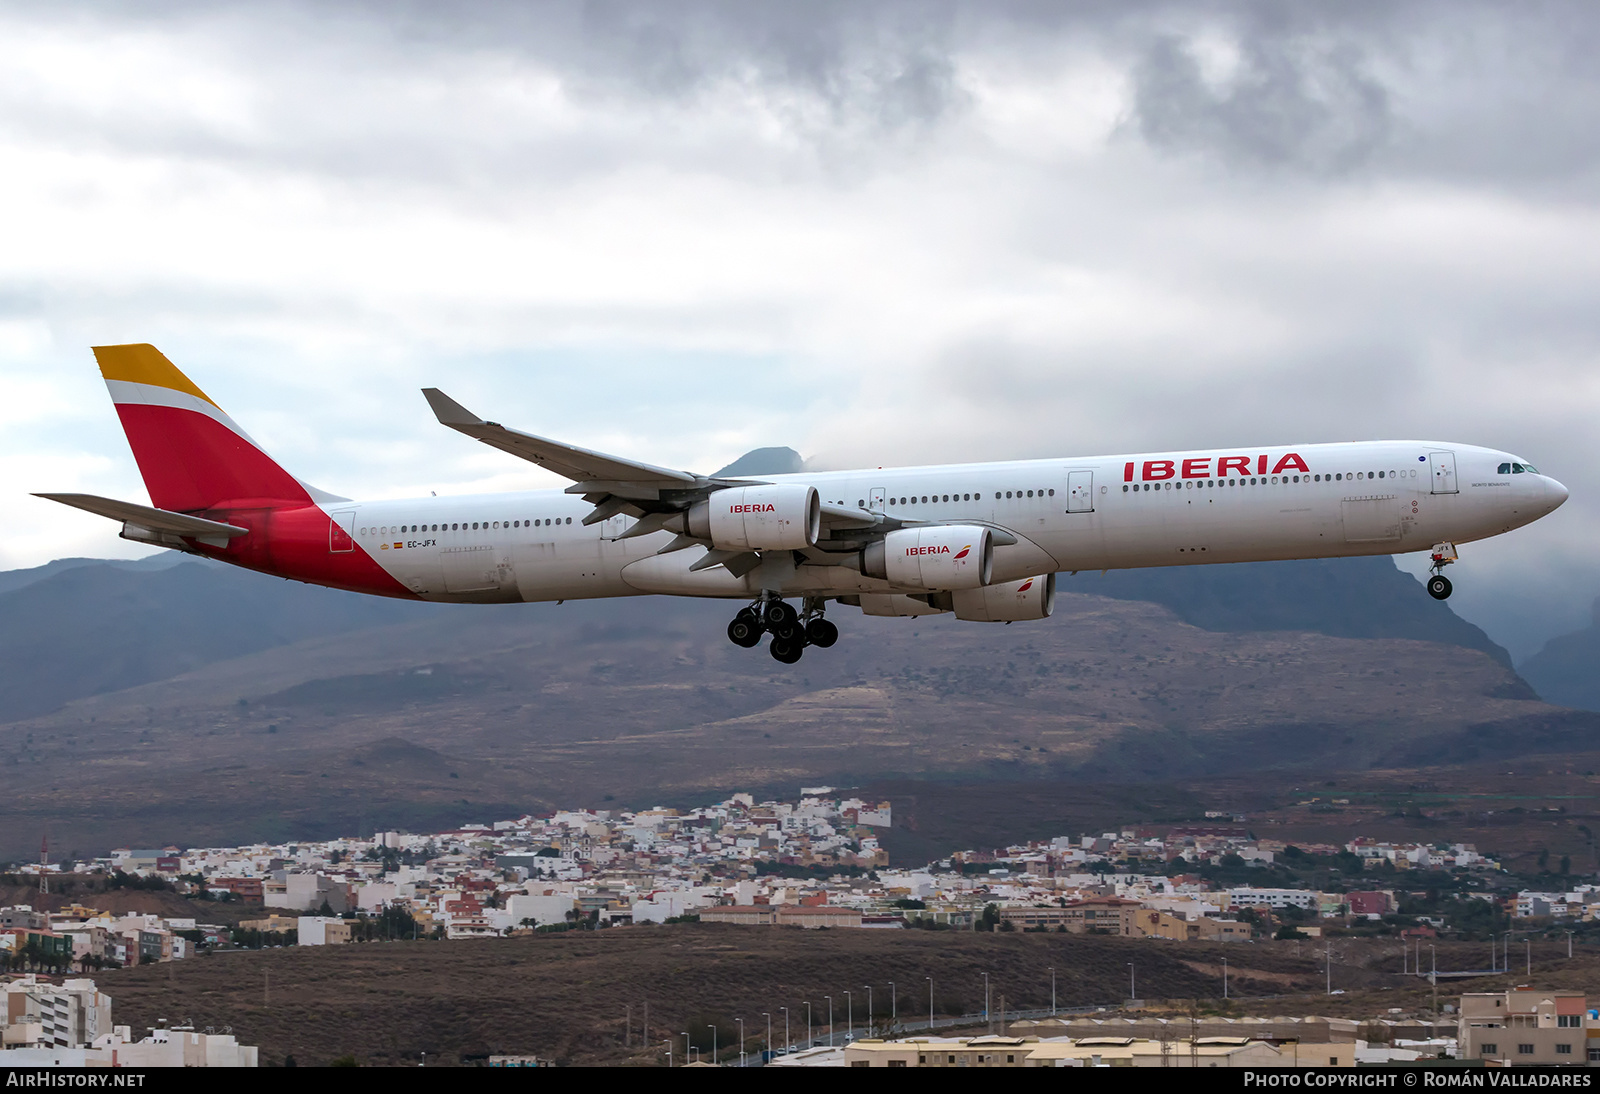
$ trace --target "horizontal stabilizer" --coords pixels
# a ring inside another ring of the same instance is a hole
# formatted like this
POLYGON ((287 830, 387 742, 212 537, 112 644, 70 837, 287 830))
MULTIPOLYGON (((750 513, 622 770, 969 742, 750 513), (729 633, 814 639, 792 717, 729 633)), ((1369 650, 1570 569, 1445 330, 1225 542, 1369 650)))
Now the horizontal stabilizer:
POLYGON ((706 481, 693 474, 654 466, 596 452, 507 428, 500 424, 483 420, 437 389, 427 388, 422 391, 440 423, 505 452, 534 463, 575 482, 607 481, 625 483, 651 482, 694 487, 706 481))
POLYGON ((166 532, 181 536, 219 538, 226 539, 246 534, 249 529, 189 515, 86 494, 55 494, 41 493, 34 496, 54 501, 112 519, 126 522, 157 532, 166 532))

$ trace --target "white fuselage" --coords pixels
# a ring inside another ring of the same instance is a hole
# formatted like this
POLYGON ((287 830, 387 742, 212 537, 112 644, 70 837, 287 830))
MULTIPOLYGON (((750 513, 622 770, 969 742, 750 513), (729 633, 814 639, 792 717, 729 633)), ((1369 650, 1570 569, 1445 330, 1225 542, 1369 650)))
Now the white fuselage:
MULTIPOLYGON (((872 510, 907 522, 981 522, 1009 532, 1017 541, 994 549, 993 583, 1051 572, 1403 553, 1499 535, 1544 516, 1565 501, 1566 489, 1510 454, 1468 445, 1411 441, 1385 441, 916 467, 759 477, 758 482, 801 482, 816 487, 824 504, 872 510)), ((403 586, 426 599, 445 601, 540 601, 649 594, 750 598, 763 590, 758 573, 737 577, 720 567, 690 572, 703 549, 656 553, 674 537, 668 531, 617 540, 634 521, 624 515, 585 527, 591 504, 557 489, 524 493, 325 504, 323 508, 403 586)), ((838 555, 838 565, 816 564, 816 556, 783 580, 781 595, 833 596, 932 590, 900 587, 861 574, 852 556, 838 555)))

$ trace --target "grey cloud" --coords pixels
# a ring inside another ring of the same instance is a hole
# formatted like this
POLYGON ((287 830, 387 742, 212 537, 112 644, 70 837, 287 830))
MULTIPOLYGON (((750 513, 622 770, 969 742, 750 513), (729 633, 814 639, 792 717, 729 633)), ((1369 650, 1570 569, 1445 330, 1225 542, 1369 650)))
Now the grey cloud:
POLYGON ((692 96, 736 84, 806 96, 840 119, 859 112, 887 125, 936 121, 961 100, 953 81, 954 68, 948 56, 950 25, 948 11, 932 4, 914 21, 904 9, 866 8, 850 4, 768 5, 695 4, 664 6, 614 3, 588 4, 566 57, 543 57, 589 82, 628 87, 655 95, 692 96))
POLYGON ((490 188, 533 176, 560 181, 649 161, 740 174, 791 175, 819 164, 853 163, 861 173, 885 169, 910 142, 961 122, 972 99, 963 77, 974 62, 1045 73, 1091 54, 1128 73, 1133 99, 1125 131, 1165 153, 1210 156, 1238 170, 1435 178, 1568 193, 1583 201, 1600 157, 1600 9, 1573 1, 1509 7, 1483 3, 1295 5, 1256 2, 1096 4, 830 3, 799 5, 688 2, 314 4, 10 7, 14 20, 62 27, 89 39, 101 27, 172 33, 213 54, 250 85, 255 116, 244 133, 182 115, 110 122, 102 113, 24 97, 0 103, 0 124, 40 139, 406 185, 490 188), (479 102, 465 79, 475 73, 554 76, 568 100, 613 122, 562 132, 539 132, 515 101, 479 102), (1196 47, 1207 36, 1232 40, 1242 61, 1230 79, 1207 81, 1196 47), (707 117, 736 118, 732 130, 704 133, 707 117))
POLYGON ((1364 163, 1391 138, 1395 126, 1388 91, 1368 74, 1364 56, 1356 46, 1344 42, 1328 48, 1318 44, 1280 40, 1252 41, 1246 45, 1239 73, 1224 87, 1209 87, 1195 58, 1180 38, 1164 36, 1154 40, 1134 68, 1134 120, 1140 134, 1155 147, 1180 151, 1209 150, 1229 159, 1271 166, 1289 166, 1321 172, 1343 172, 1364 163))
POLYGON ((1462 3, 1321 6, 1241 3, 1213 4, 1194 17, 1124 21, 1113 38, 1128 45, 1135 99, 1128 128, 1163 151, 1206 154, 1233 168, 1291 169, 1318 175, 1363 170, 1375 176, 1433 179, 1566 194, 1589 201, 1600 154, 1600 74, 1592 60, 1600 44, 1600 11, 1589 4, 1560 0, 1531 6, 1462 3), (1234 78, 1214 85, 1203 78, 1196 47, 1206 34, 1232 39, 1242 59, 1234 78))
POLYGON ((491 202, 534 179, 560 183, 649 163, 727 175, 787 175, 845 164, 857 175, 961 111, 967 103, 952 50, 952 20, 945 8, 866 8, 844 4, 793 6, 469 3, 453 5, 278 4, 252 8, 197 3, 165 9, 88 8, 69 15, 12 7, 16 22, 57 29, 70 19, 73 33, 91 42, 98 30, 162 32, 241 82, 249 114, 242 125, 173 104, 134 116, 116 114, 116 105, 54 100, 28 84, 0 85, 0 129, 37 142, 410 188, 454 189, 491 202), (549 78, 589 125, 547 125, 536 96, 520 99, 518 84, 549 78))

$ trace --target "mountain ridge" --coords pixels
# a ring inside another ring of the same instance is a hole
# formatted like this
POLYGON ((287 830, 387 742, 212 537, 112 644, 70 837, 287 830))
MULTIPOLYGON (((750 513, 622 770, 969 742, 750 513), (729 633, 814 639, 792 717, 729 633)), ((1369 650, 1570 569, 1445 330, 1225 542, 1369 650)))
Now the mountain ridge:
MULTIPOLYGON (((442 613, 535 612, 536 605, 476 606, 424 604, 323 589, 182 557, 173 563, 68 560, 74 565, 0 574, 0 723, 40 714, 78 698, 165 679, 213 662, 312 637, 436 618, 442 613), (6 590, 6 580, 21 572, 32 579, 6 590)), ((1385 557, 1111 572, 1103 576, 1062 577, 1062 590, 1163 605, 1187 623, 1218 633, 1284 630, 1353 638, 1412 638, 1482 651, 1509 670, 1510 656, 1477 628, 1426 596, 1420 585, 1385 557)), ((651 625, 650 617, 703 611, 708 603, 661 598, 630 598, 624 601, 573 601, 567 609, 575 626, 620 634, 651 625), (616 604, 653 604, 649 612, 616 608, 616 604)), ((726 605, 711 601, 709 615, 726 614, 726 605)), ((839 608, 845 623, 855 614, 839 608)), ((982 625, 966 624, 977 637, 982 625)))

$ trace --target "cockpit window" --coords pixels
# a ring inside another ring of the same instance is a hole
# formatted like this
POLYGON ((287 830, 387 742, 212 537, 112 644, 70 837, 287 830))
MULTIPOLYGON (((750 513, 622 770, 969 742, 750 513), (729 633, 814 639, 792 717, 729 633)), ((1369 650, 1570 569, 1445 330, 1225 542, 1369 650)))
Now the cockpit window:
POLYGON ((1521 474, 1525 472, 1525 466, 1519 463, 1512 463, 1511 468, 1513 474, 1521 474))
POLYGON ((1529 464, 1521 464, 1520 466, 1522 470, 1528 473, 1535 474, 1539 473, 1535 467, 1529 464))
POLYGON ((1501 463, 1497 469, 1497 473, 1503 475, 1512 474, 1512 464, 1508 463, 1501 463))

